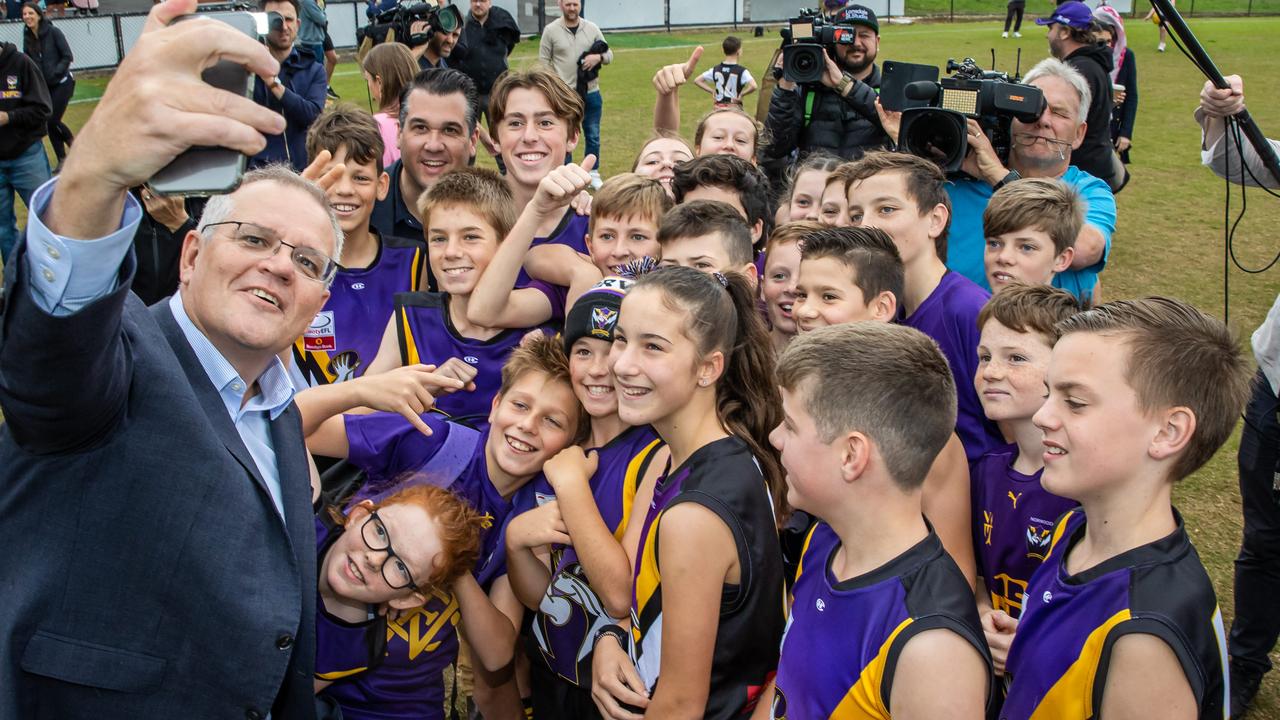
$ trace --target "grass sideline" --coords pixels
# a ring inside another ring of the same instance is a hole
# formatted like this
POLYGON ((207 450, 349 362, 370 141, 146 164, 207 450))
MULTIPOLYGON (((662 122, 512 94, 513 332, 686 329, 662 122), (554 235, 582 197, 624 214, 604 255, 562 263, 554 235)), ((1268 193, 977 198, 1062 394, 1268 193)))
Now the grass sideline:
MULTIPOLYGON (((1118 196, 1119 224, 1102 284, 1105 299, 1160 293, 1180 297, 1219 317, 1223 310, 1223 182, 1199 165, 1199 130, 1191 117, 1203 78, 1171 44, 1168 53, 1157 54, 1155 26, 1130 19, 1127 29, 1138 63, 1141 97, 1133 148, 1132 183, 1118 196)), ((640 143, 650 130, 653 99, 650 77, 659 65, 685 60, 696 43, 706 47, 701 70, 717 62, 720 42, 727 30, 693 32, 608 35, 617 57, 601 74, 604 99, 602 154, 606 174, 629 170, 640 143)), ((1241 522, 1235 463, 1238 432, 1207 466, 1176 488, 1175 497, 1215 586, 1227 623, 1232 615, 1232 563, 1238 547, 1241 522)), ((1016 49, 1022 49, 1022 72, 1047 54, 1044 31, 1027 21, 1022 39, 1001 40, 997 23, 884 25, 879 58, 943 65, 947 58, 973 57, 984 67, 991 63, 990 48, 996 48, 998 69, 1013 70, 1016 49)), ((1245 75, 1251 113, 1273 137, 1280 137, 1280 95, 1264 73, 1279 46, 1280 18, 1193 19, 1191 25, 1223 72, 1245 75)), ((1249 210, 1236 235, 1235 251, 1243 264, 1257 267, 1268 262, 1277 250, 1274 229, 1280 226, 1280 204, 1257 189, 1248 193, 1249 210)), ((1230 322, 1244 346, 1275 298, 1279 270, 1252 276, 1230 269, 1230 322)), ((75 129, 84 123, 107 81, 103 76, 79 79, 76 98, 65 119, 75 129)), ((775 34, 755 39, 744 26, 735 33, 744 38, 744 62, 756 73, 761 72, 777 42, 775 34)), ((343 62, 333 82, 341 97, 365 105, 367 95, 362 77, 355 63, 343 62)), ((699 116, 711 106, 708 95, 689 84, 682 92, 682 129, 689 138, 699 116)), ((1280 718, 1280 674, 1268 674, 1251 718, 1280 718)), ((536 61, 536 39, 519 44, 512 63, 520 66, 536 61)), ((1232 200, 1233 218, 1240 205, 1238 189, 1232 200)), ((19 203, 19 224, 26 221, 19 203)))

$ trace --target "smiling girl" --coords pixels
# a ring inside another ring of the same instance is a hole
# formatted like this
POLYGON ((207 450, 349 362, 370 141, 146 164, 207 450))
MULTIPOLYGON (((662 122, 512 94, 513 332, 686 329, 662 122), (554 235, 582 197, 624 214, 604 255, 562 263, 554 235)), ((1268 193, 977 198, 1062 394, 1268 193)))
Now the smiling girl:
POLYGON ((780 413, 772 353, 749 285, 742 276, 705 274, 690 268, 670 267, 642 275, 623 303, 611 355, 621 419, 631 425, 651 424, 670 448, 671 456, 644 520, 635 571, 630 634, 615 624, 598 631, 593 673, 593 696, 602 713, 610 717, 633 717, 625 706, 642 709, 653 718, 698 714, 711 719, 740 716, 775 668, 783 625, 783 573, 771 492, 782 481, 777 460, 761 443, 780 413), (623 646, 635 642, 638 663, 632 664, 623 646))

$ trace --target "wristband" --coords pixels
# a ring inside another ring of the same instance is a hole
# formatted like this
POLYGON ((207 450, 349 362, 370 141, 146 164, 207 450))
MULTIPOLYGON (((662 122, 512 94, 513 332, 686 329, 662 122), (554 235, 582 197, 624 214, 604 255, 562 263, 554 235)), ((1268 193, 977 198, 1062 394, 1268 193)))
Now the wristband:
POLYGON ((596 632, 593 642, 593 649, 602 637, 607 636, 615 637, 622 649, 627 650, 629 638, 626 630, 619 626, 611 623, 603 626, 596 632))
POLYGON ((998 190, 1008 184, 1021 179, 1020 174, 1016 171, 1011 170, 1007 175, 993 186, 993 190, 998 190))

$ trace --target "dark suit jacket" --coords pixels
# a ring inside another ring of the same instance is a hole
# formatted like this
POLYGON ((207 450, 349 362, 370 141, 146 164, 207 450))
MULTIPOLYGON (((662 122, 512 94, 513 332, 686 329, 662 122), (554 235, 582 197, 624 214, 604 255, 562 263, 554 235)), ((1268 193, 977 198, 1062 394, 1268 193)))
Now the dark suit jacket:
POLYGON ((315 538, 307 467, 298 410, 292 405, 272 423, 272 437, 278 461, 284 511, 282 519, 216 391, 164 302, 148 310, 128 289, 135 264, 132 254, 123 262, 116 291, 68 317, 52 317, 38 308, 19 272, 24 243, 20 242, 0 297, 0 404, 6 424, 0 430, 0 599, 0 718, 254 718, 271 711, 276 719, 313 717, 315 538))

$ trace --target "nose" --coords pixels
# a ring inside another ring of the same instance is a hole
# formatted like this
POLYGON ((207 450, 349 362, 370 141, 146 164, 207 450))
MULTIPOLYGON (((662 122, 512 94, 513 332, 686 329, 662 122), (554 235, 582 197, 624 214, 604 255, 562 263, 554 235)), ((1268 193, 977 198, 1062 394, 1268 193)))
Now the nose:
POLYGON ((444 251, 444 256, 451 259, 460 257, 462 254, 462 245, 459 239, 453 237, 449 237, 445 244, 444 251))
POLYGON ((1032 417, 1032 423, 1044 433, 1057 428, 1059 423, 1057 416, 1051 405, 1050 401, 1046 400, 1032 417))
POLYGON ((608 366, 615 378, 621 378, 634 376, 635 369, 626 344, 616 342, 612 345, 608 358, 608 366))
POLYGON ((782 424, 778 424, 769 434, 768 439, 770 443, 777 451, 781 452, 783 449, 782 430, 783 430, 782 424))
POLYGON ((816 312, 809 304, 806 299, 798 299, 793 305, 792 311, 795 318, 812 319, 818 316, 816 312))
POLYGON ((984 363, 980 366, 979 375, 984 379, 990 381, 999 379, 1004 376, 1002 365, 993 359, 984 363))
POLYGON ((1015 253, 1011 244, 1003 244, 996 253, 996 260, 997 264, 1005 266, 1010 266, 1014 264, 1015 259, 1015 253))

